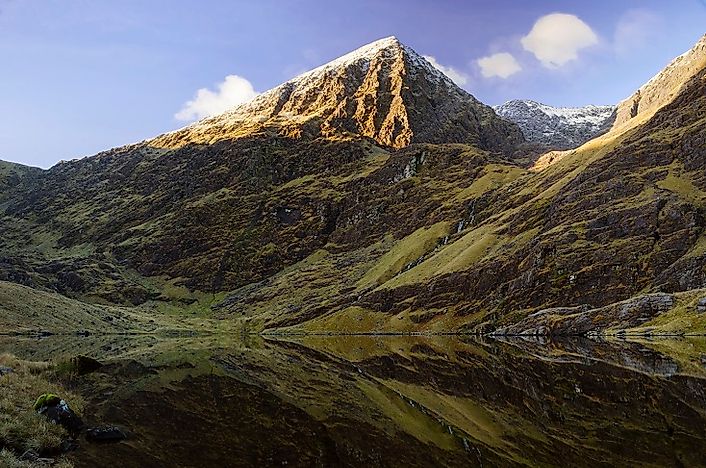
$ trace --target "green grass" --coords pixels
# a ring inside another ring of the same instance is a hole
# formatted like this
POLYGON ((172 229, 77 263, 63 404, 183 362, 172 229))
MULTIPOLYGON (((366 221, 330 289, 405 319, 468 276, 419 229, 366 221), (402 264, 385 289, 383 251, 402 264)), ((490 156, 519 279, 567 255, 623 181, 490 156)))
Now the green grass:
POLYGON ((653 333, 700 334, 706 334, 706 313, 698 313, 696 309, 697 302, 702 298, 706 297, 706 289, 699 289, 675 294, 676 303, 673 308, 641 326, 633 331, 643 330, 647 328, 653 329, 653 333))
POLYGON ((230 332, 237 328, 237 324, 228 322, 210 320, 212 303, 223 299, 227 294, 187 293, 178 288, 172 292, 177 296, 182 292, 184 297, 197 298, 192 304, 181 303, 176 300, 168 301, 149 302, 137 307, 122 307, 88 303, 66 297, 56 293, 41 291, 17 284, 0 281, 0 334, 14 333, 31 334, 46 331, 56 334, 72 334, 84 330, 94 334, 157 333, 196 330, 203 332, 217 331, 230 332))
POLYGON ((465 269, 469 267, 491 252, 497 245, 503 243, 502 238, 495 234, 493 225, 483 225, 470 231, 454 242, 442 248, 434 255, 420 264, 383 284, 382 287, 390 289, 405 285, 420 283, 432 277, 465 269))
POLYGON ((380 259, 356 285, 360 288, 372 286, 377 286, 384 283, 403 270, 407 265, 433 250, 438 245, 439 241, 449 234, 450 223, 446 222, 440 222, 428 227, 423 227, 396 243, 392 249, 384 255, 380 259))
POLYGON ((706 193, 697 188, 693 183, 688 174, 684 174, 678 170, 670 170, 666 178, 661 181, 657 182, 657 186, 675 193, 684 199, 694 204, 703 206, 706 201, 706 193))
POLYGON ((494 190, 515 180, 527 172, 518 167, 496 164, 488 164, 484 169, 484 174, 480 177, 474 180, 470 186, 462 190, 455 195, 453 201, 457 203, 469 199, 477 197, 491 190, 494 190))
POLYGON ((85 303, 54 293, 36 290, 22 285, 0 281, 0 333, 18 332, 23 333, 42 331, 49 331, 53 333, 74 333, 80 330, 89 330, 93 332, 126 332, 149 328, 149 318, 138 314, 134 309, 85 303))

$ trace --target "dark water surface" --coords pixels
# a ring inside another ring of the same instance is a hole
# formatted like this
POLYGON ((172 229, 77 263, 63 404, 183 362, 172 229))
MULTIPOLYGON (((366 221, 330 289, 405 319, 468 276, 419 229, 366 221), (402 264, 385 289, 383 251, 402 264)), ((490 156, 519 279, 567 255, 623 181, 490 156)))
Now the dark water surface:
POLYGON ((129 431, 128 441, 110 445, 93 445, 84 441, 72 458, 77 467, 381 466, 706 466, 706 344, 702 341, 599 342, 588 340, 542 343, 526 340, 481 340, 453 337, 311 337, 294 339, 230 338, 208 336, 183 339, 101 337, 52 337, 41 340, 0 338, 0 352, 9 351, 28 359, 56 359, 84 353, 107 363, 98 373, 72 378, 68 385, 86 397, 87 407, 84 416, 90 423, 115 423, 129 431))

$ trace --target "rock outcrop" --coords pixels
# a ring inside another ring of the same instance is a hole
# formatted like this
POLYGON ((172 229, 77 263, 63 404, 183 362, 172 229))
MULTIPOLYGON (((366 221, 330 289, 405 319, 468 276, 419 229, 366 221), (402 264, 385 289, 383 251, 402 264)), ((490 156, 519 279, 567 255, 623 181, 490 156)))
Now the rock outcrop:
POLYGON ((669 311, 675 304, 675 298, 673 294, 657 293, 648 295, 639 296, 600 308, 591 308, 586 306, 544 309, 529 315, 519 322, 506 327, 501 327, 493 331, 491 335, 531 335, 548 336, 552 335, 565 336, 583 336, 602 333, 606 329, 612 328, 614 333, 620 334, 622 329, 639 327, 663 313, 669 311))

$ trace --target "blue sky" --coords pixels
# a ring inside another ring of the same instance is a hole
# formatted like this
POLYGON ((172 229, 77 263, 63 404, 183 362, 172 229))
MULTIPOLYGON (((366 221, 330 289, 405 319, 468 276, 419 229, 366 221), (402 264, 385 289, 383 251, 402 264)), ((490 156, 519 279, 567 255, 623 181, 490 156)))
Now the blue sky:
POLYGON ((260 0, 254 1, 105 0, 0 0, 0 158, 47 168, 62 159, 80 158, 114 146, 138 141, 184 125, 186 102, 193 101, 199 88, 211 89, 199 98, 221 99, 218 86, 230 75, 238 76, 220 91, 233 94, 264 91, 300 73, 381 37, 394 35, 421 54, 433 56, 441 66, 453 68, 461 85, 485 103, 498 104, 512 98, 530 98, 553 105, 609 104, 626 97, 673 58, 691 47, 706 31, 706 0, 596 0, 590 1, 422 0, 260 0), (574 19, 565 24, 546 22, 531 34, 538 20, 555 12, 574 19), (574 49, 555 50, 575 40, 574 49))

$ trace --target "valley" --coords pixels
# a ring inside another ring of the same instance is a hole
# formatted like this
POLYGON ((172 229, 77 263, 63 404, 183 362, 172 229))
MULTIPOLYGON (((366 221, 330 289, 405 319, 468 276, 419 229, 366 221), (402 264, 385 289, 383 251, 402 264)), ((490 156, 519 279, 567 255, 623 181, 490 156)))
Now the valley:
POLYGON ((247 1, 173 2, 0 2, 0 61, 3 65, 0 122, 0 468, 387 467, 706 467, 706 278, 706 2, 563 2, 550 8, 545 2, 393 2, 247 1))

